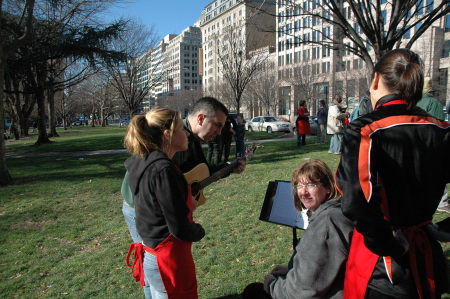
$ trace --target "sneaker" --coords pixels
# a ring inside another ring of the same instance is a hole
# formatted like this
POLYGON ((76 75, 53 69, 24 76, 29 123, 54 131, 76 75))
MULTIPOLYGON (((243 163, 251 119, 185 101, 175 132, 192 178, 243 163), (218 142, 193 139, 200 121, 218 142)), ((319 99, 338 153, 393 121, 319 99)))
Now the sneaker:
POLYGON ((445 205, 447 206, 439 207, 437 209, 438 211, 443 212, 450 213, 450 205, 445 205))

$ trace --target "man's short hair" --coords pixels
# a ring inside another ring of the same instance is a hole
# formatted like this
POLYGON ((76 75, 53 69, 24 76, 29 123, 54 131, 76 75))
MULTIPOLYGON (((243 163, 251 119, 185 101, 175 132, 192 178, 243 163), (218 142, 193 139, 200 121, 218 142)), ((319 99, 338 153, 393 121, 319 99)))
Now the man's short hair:
POLYGON ((209 116, 215 116, 216 112, 218 111, 222 111, 227 117, 228 115, 228 110, 221 102, 216 99, 212 97, 202 97, 195 103, 190 112, 189 115, 195 115, 199 113, 203 113, 209 116))

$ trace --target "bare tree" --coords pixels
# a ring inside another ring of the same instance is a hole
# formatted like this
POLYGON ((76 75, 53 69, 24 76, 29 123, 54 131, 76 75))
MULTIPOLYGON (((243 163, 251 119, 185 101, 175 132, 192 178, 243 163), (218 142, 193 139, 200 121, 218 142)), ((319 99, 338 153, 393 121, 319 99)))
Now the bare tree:
POLYGON ((126 53, 127 58, 119 64, 106 64, 106 69, 112 79, 112 84, 128 108, 130 117, 137 112, 142 103, 152 89, 160 83, 162 79, 162 74, 158 71, 162 63, 152 59, 153 55, 152 50, 155 46, 157 41, 156 33, 153 27, 146 29, 145 26, 136 22, 129 22, 125 31, 121 37, 114 41, 113 48, 118 51, 126 53))
POLYGON ((230 86, 233 98, 233 102, 236 112, 240 114, 242 95, 254 76, 268 57, 268 55, 254 54, 256 55, 251 56, 247 54, 247 48, 251 46, 246 44, 251 42, 251 38, 248 36, 244 36, 242 26, 237 24, 235 25, 231 25, 224 29, 224 34, 217 36, 216 42, 220 45, 217 49, 216 54, 219 60, 224 81, 230 86))
POLYGON ((352 0, 338 1, 334 0, 320 1, 304 1, 286 0, 284 5, 280 5, 280 20, 287 20, 294 16, 301 16, 313 18, 330 26, 334 34, 330 34, 327 30, 311 30, 321 37, 315 40, 305 40, 300 36, 294 36, 290 30, 282 30, 281 34, 293 35, 296 43, 318 44, 336 50, 348 50, 363 60, 367 67, 367 74, 371 74, 375 62, 388 51, 400 47, 410 48, 424 32, 438 20, 450 12, 450 0, 434 1, 412 0, 395 0, 382 2, 378 0, 352 0), (348 42, 344 43, 344 37, 348 42), (403 38, 407 39, 402 43, 403 38), (372 57, 372 48, 374 53, 372 57))
POLYGON ((260 69, 257 74, 253 77, 252 81, 249 85, 249 87, 245 93, 245 99, 248 99, 244 102, 251 113, 250 117, 257 115, 276 115, 277 99, 276 92, 278 84, 275 63, 269 59, 260 65, 260 69))
POLYGON ((166 107, 178 111, 182 116, 186 116, 190 109, 197 100, 202 97, 202 90, 184 90, 179 92, 171 93, 167 94, 158 98, 157 105, 161 107, 166 107))
POLYGON ((227 107, 235 111, 237 110, 236 103, 233 92, 232 87, 227 81, 223 80, 220 81, 211 83, 208 90, 205 94, 207 96, 212 96, 216 98, 221 102, 227 107))
POLYGON ((11 184, 12 179, 6 164, 5 154, 6 152, 4 137, 5 130, 4 127, 4 105, 5 99, 3 90, 4 84, 4 73, 6 61, 20 46, 27 43, 31 34, 32 26, 32 21, 34 5, 34 0, 26 0, 22 10, 21 18, 18 23, 18 26, 23 28, 22 32, 15 36, 11 31, 5 36, 3 25, 5 22, 5 17, 3 14, 3 0, 0 0, 0 185, 11 184))

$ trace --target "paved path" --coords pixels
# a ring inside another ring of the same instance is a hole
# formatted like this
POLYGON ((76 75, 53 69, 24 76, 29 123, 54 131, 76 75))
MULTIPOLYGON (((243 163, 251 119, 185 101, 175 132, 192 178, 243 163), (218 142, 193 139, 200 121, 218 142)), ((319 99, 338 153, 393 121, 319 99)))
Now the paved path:
MULTIPOLYGON (((14 158, 37 157, 68 157, 66 156, 73 157, 80 157, 100 155, 104 155, 125 154, 127 153, 126 149, 117 149, 113 150, 101 150, 87 151, 65 152, 53 152, 31 153, 26 153, 6 152, 6 158, 14 158)), ((286 134, 281 137, 273 139, 254 140, 246 141, 246 144, 253 144, 257 143, 258 144, 271 142, 291 140, 297 138, 291 134, 286 134)), ((205 143, 203 146, 204 147, 208 146, 205 143)))

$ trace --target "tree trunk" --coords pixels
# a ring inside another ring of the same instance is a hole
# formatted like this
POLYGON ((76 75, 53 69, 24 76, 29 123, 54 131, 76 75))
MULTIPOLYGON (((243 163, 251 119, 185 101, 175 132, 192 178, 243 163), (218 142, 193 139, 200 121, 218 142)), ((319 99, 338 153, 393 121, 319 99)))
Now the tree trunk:
POLYGON ((35 144, 38 145, 47 144, 51 143, 47 134, 46 127, 45 98, 44 91, 43 87, 38 84, 39 85, 36 89, 36 96, 38 108, 38 130, 39 134, 38 139, 35 144))
POLYGON ((12 183, 12 178, 7 167, 6 160, 6 148, 4 136, 4 104, 5 98, 3 89, 4 83, 4 69, 5 69, 3 53, 1 46, 0 47, 0 185, 7 185, 12 183))
POLYGON ((104 127, 106 126, 104 114, 104 110, 103 107, 100 107, 100 116, 101 126, 104 127))
POLYGON ((56 130, 56 116, 55 112, 54 95, 55 95, 54 91, 52 87, 50 87, 47 91, 48 110, 49 112, 49 137, 59 137, 59 136, 56 130))

